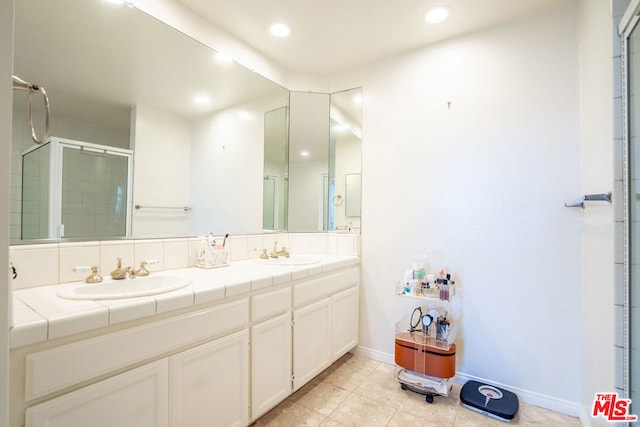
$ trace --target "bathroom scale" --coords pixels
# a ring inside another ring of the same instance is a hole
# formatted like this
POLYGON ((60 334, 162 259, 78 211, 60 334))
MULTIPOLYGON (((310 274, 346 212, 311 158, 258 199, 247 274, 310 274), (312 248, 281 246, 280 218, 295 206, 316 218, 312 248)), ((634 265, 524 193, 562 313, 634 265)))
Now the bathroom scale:
POLYGON ((515 417, 519 408, 519 401, 517 396, 513 393, 504 389, 476 381, 470 380, 462 387, 460 394, 460 399, 464 406, 470 409, 499 420, 509 422, 515 417))

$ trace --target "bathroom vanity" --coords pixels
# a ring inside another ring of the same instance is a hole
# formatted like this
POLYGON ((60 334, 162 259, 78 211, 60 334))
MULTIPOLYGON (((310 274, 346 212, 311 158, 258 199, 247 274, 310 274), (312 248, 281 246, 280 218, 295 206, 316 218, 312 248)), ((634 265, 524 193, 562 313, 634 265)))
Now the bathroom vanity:
MULTIPOLYGON (((25 305, 35 310, 48 304, 60 308, 75 304, 87 304, 86 309, 49 319, 47 338, 11 349, 11 426, 106 426, 152 427, 209 425, 216 426, 244 426, 260 417, 306 383, 357 344, 359 328, 359 260, 358 256, 318 255, 317 262, 301 265, 270 265, 251 260, 236 261, 229 267, 209 270, 190 268, 165 271, 191 279, 187 287, 160 295, 102 303, 56 300, 60 284, 16 292, 16 304, 25 305), (106 326, 82 330, 83 326, 93 322, 106 309, 106 326)), ((16 323, 15 334, 27 333, 28 329, 16 323)))

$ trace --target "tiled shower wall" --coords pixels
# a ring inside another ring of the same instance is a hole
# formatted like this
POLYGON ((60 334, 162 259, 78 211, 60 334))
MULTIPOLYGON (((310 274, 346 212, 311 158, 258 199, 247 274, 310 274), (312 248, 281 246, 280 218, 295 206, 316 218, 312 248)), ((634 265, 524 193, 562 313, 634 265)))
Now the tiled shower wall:
MULTIPOLYGON (((141 261, 153 259, 159 262, 148 266, 149 270, 156 271, 193 267, 197 261, 197 256, 201 243, 201 238, 177 238, 171 239, 121 240, 84 242, 77 242, 11 246, 9 251, 10 259, 17 271, 18 277, 12 282, 13 290, 83 280, 87 273, 72 271, 77 266, 98 266, 102 275, 106 276, 116 268, 117 258, 122 258, 123 266, 137 267, 141 261)), ((279 250, 284 245, 293 254, 330 254, 350 256, 359 256, 360 236, 356 234, 338 233, 275 233, 273 234, 232 236, 227 239, 226 246, 230 251, 232 262, 258 258, 264 248, 271 250, 276 242, 279 250)))
POLYGON ((615 276, 614 280, 615 294, 614 298, 615 326, 615 352, 616 356, 615 383, 616 391, 621 395, 626 396, 626 367, 625 353, 626 329, 624 325, 624 306, 626 281, 625 276, 626 251, 625 246, 625 225, 624 186, 625 182, 623 178, 626 169, 624 157, 623 136, 624 131, 623 90, 622 41, 617 32, 618 25, 630 1, 626 0, 612 0, 611 4, 612 8, 613 30, 612 38, 613 46, 614 88, 614 197, 615 227, 615 276))

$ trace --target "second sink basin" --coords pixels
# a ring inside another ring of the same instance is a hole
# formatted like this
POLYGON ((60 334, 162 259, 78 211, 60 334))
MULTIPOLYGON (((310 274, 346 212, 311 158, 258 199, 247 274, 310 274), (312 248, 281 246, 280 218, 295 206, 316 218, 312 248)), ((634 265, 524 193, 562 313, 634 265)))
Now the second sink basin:
POLYGON ((86 284, 66 286, 59 290, 57 296, 67 299, 80 300, 97 300, 129 298, 153 295, 173 291, 187 286, 190 282, 189 280, 173 276, 161 275, 152 275, 150 276, 119 280, 107 279, 103 282, 98 284, 86 284))

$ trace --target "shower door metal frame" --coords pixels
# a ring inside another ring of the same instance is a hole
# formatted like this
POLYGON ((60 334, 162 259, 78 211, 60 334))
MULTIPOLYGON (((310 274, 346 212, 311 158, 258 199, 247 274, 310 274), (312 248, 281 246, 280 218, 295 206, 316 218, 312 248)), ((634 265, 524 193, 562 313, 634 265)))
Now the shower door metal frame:
MULTIPOLYGON (((131 150, 57 137, 49 137, 48 141, 50 148, 49 166, 50 170, 49 191, 50 196, 48 218, 49 222, 48 233, 48 239, 59 239, 63 238, 61 231, 62 219, 62 181, 63 159, 63 148, 78 149, 85 149, 90 152, 126 157, 127 159, 127 197, 125 223, 125 237, 131 236, 132 222, 133 151, 131 150)), ((42 145, 36 145, 22 152, 22 157, 30 152, 42 147, 42 145)))
POLYGON ((631 269, 632 259, 630 235, 631 231, 631 198, 630 183, 631 177, 630 160, 630 127, 629 110, 630 106, 629 81, 629 38, 636 28, 640 32, 640 0, 631 0, 618 26, 618 35, 620 36, 622 60, 621 66, 622 100, 622 138, 623 202, 623 218, 624 222, 623 231, 623 258, 624 262, 623 271, 623 303, 622 342, 624 347, 623 356, 623 389, 626 397, 631 397, 631 337, 630 333, 631 309, 631 269))

